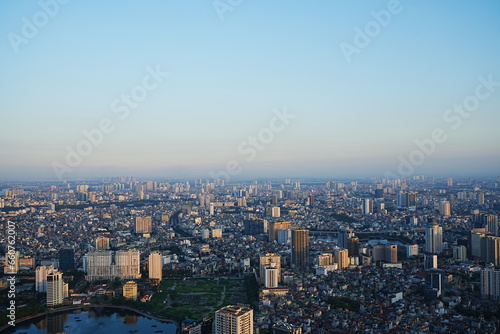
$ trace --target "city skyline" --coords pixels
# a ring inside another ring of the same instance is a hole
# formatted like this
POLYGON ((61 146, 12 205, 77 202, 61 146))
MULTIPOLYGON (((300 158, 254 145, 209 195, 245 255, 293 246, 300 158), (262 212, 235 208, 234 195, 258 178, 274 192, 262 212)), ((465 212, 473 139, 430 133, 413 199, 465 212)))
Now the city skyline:
POLYGON ((379 177, 394 178, 425 174, 431 176, 497 176, 500 160, 498 125, 500 100, 499 37, 494 32, 500 28, 496 15, 500 5, 492 0, 476 4, 464 2, 375 1, 368 3, 286 3, 213 1, 198 4, 147 2, 105 3, 46 0, 1 4, 0 55, 2 74, 0 81, 2 118, 0 160, 1 179, 23 179, 72 180, 108 176, 225 178, 233 180, 266 177, 379 177))

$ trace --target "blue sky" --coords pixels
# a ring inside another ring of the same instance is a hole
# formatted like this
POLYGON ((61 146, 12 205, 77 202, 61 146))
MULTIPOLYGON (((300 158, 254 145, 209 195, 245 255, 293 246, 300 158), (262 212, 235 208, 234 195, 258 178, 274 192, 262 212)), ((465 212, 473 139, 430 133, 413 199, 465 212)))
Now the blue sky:
POLYGON ((226 171, 227 161, 236 161, 241 168, 235 177, 274 176, 383 176, 387 171, 397 175, 402 159, 408 160, 417 147, 414 141, 428 139, 435 128, 444 129, 447 138, 413 167, 413 174, 446 175, 499 174, 500 157, 498 124, 500 120, 500 85, 455 129, 442 118, 445 111, 473 95, 481 77, 500 82, 500 3, 496 1, 401 1, 395 5, 393 1, 227 1, 66 1, 46 0, 42 1, 5 1, 0 4, 0 111, 0 178, 56 178, 55 162, 63 179, 115 175, 208 177, 210 172, 226 171), (121 121, 110 104, 141 85, 149 70, 158 67, 169 75, 121 121), (261 149, 250 162, 237 148, 267 127, 274 116, 273 110, 285 110, 296 116, 261 149), (86 139, 81 131, 95 129, 103 119, 111 119, 114 128, 72 167, 66 163, 68 147, 74 149, 86 139), (341 48, 342 43, 356 47, 357 28, 364 32, 376 26, 368 45, 361 47, 348 61, 341 48), (373 12, 387 11, 391 5, 398 8, 384 27, 376 21, 373 12), (37 32, 26 36, 26 23, 35 25, 37 32), (219 14, 213 4, 231 9, 219 14), (51 4, 52 16, 47 14, 43 4, 51 4))

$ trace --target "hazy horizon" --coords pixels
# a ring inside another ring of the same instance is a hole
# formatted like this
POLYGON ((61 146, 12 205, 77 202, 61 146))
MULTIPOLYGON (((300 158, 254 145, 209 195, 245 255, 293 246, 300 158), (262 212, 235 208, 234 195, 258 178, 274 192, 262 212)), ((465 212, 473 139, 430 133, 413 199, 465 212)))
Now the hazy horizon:
POLYGON ((462 1, 375 1, 364 3, 233 1, 210 1, 198 3, 148 1, 92 2, 46 0, 0 3, 0 63, 1 75, 0 179, 49 179, 70 180, 122 175, 155 178, 167 177, 206 178, 229 175, 231 179, 287 177, 396 177, 418 175, 455 176, 500 176, 500 112, 500 39, 499 2, 492 1, 477 3, 462 1))

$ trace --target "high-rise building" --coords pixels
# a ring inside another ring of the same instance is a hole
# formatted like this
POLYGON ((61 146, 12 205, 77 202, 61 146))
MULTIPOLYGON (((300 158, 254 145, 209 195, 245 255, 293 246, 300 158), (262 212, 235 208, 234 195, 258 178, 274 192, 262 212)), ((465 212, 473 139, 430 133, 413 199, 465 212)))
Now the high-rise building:
POLYGON ((96 238, 95 244, 96 250, 108 250, 110 247, 110 241, 108 237, 100 236, 96 238))
POLYGON ((279 283, 281 280, 280 276, 281 274, 281 259, 280 255, 275 254, 271 253, 266 253, 268 254, 262 255, 260 256, 260 260, 259 273, 260 277, 259 278, 260 283, 263 284, 265 283, 265 272, 266 268, 271 266, 271 264, 274 264, 274 266, 277 270, 278 274, 277 273, 278 281, 279 283))
POLYGON ((256 236, 260 234, 263 234, 267 232, 267 226, 268 222, 266 220, 258 219, 250 219, 252 220, 248 220, 244 221, 244 234, 247 235, 251 235, 256 236))
POLYGON ((62 270, 73 270, 75 266, 74 253, 74 252, 73 248, 69 247, 63 247, 59 252, 59 269, 62 270))
POLYGON ((137 300, 138 296, 138 290, 137 283, 133 281, 129 281, 125 283, 123 287, 123 297, 127 299, 137 300))
POLYGON ((268 225, 268 238, 270 242, 277 240, 277 231, 281 229, 290 229, 291 222, 287 221, 282 221, 284 222, 270 222, 268 225))
POLYGON ((348 240, 349 238, 353 238, 355 236, 353 231, 349 228, 340 228, 338 232, 338 246, 342 248, 348 248, 348 240))
POLYGON ((47 307, 51 307, 63 304, 64 294, 64 284, 62 276, 62 273, 55 270, 47 272, 47 307))
POLYGON ((443 294, 445 290, 445 282, 446 276, 444 271, 435 269, 431 269, 433 270, 428 271, 425 278, 425 296, 430 299, 437 298, 443 294))
POLYGON ((10 251, 6 256, 6 260, 7 258, 6 264, 4 268, 4 274, 17 274, 19 270, 19 253, 20 252, 16 251, 12 254, 10 251))
POLYGON ((491 266, 482 269, 480 275, 480 284, 482 297, 487 299, 500 300, 500 269, 496 269, 491 266))
POLYGON ((276 267, 276 263, 272 263, 267 267, 265 269, 265 277, 264 284, 266 288, 274 288, 278 287, 278 283, 280 274, 279 271, 276 267))
POLYGON ((151 252, 148 258, 148 264, 149 278, 152 279, 161 280, 162 278, 162 254, 158 252, 151 252))
POLYGON ((465 246, 461 245, 456 245, 458 246, 453 246, 453 258, 456 260, 463 261, 467 259, 467 249, 465 246))
POLYGON ((114 253, 111 251, 96 251, 87 253, 84 257, 84 270, 86 273, 86 280, 93 281, 99 279, 114 279, 115 277, 119 277, 123 279, 137 279, 141 278, 140 267, 140 251, 130 250, 128 251, 118 251, 114 253))
POLYGON ((230 305, 218 310, 215 314, 215 319, 213 325, 213 334, 254 334, 253 325, 253 309, 246 306, 236 305, 238 306, 230 305))
POLYGON ((410 210, 411 211, 416 209, 416 193, 409 193, 401 192, 397 194, 397 207, 400 208, 405 208, 410 210))
POLYGON ((493 214, 486 214, 482 216, 482 220, 486 227, 486 232, 491 233, 495 236, 500 236, 500 226, 498 220, 498 216, 493 214))
POLYGON ((337 262, 339 270, 340 269, 347 268, 349 265, 349 260, 348 251, 347 249, 335 248, 333 251, 335 264, 337 262))
POLYGON ((115 254, 115 262, 118 274, 120 274, 116 276, 126 279, 136 279, 141 277, 140 268, 140 252, 136 250, 131 250, 127 251, 117 251, 115 254))
POLYGON ((482 260, 480 259, 486 258, 486 237, 485 230, 486 229, 483 228, 479 229, 475 229, 471 230, 470 239, 471 256, 475 259, 478 260, 482 260))
POLYGON ((144 217, 136 217, 135 220, 135 233, 140 234, 150 234, 152 231, 152 217, 150 216, 146 216, 144 217))
POLYGON ((289 244, 291 241, 291 230, 289 229, 278 229, 277 232, 277 240, 279 244, 289 244))
POLYGON ((449 201, 441 201, 439 204, 439 210, 440 214, 444 217, 449 217, 451 214, 451 205, 449 201))
POLYGON ((319 255, 317 259, 318 263, 318 266, 325 266, 333 264, 333 254, 331 253, 324 253, 320 255, 319 255))
POLYGON ((483 260, 488 263, 492 263, 495 266, 500 267, 500 237, 491 236, 487 236, 486 238, 485 257, 483 257, 483 260))
POLYGON ((270 212, 272 212, 271 216, 274 217, 279 218, 280 216, 280 207, 272 207, 272 211, 270 212))
POLYGON ((438 267, 438 256, 435 254, 424 254, 424 269, 426 270, 437 269, 438 267))
POLYGON ((214 238, 222 238, 222 229, 218 228, 216 229, 212 229, 211 232, 211 237, 214 238))
POLYGON ((384 261, 388 263, 397 263, 398 261, 398 249, 397 245, 387 244, 385 244, 384 247, 384 261))
POLYGON ((485 201, 484 194, 483 192, 479 192, 477 195, 477 204, 480 205, 484 205, 485 201))
POLYGON ((372 256, 373 262, 382 261, 384 261, 385 257, 385 245, 381 244, 376 244, 378 245, 373 246, 372 252, 372 256))
POLYGON ((448 179, 447 177, 447 184, 449 187, 453 186, 454 182, 453 178, 449 177, 448 179))
POLYGON ((440 254, 443 249, 443 242, 442 227, 434 223, 432 226, 426 228, 425 235, 425 252, 432 254, 440 254))
POLYGON ((407 255, 408 258, 411 257, 418 255, 418 245, 416 244, 412 244, 410 245, 406 245, 407 255))
POLYGON ((359 238, 355 237, 351 237, 353 238, 348 238, 347 242, 347 246, 349 257, 358 257, 359 255, 359 238))
POLYGON ((373 214, 373 200, 368 198, 367 198, 363 200, 362 213, 365 215, 373 214))
POLYGON ((43 293, 47 292, 47 277, 48 273, 53 271, 55 270, 53 266, 38 266, 37 268, 36 266, 35 277, 35 288, 37 292, 39 292, 43 293))
POLYGON ((304 269, 307 267, 309 254, 309 230, 297 230, 293 229, 292 232, 292 263, 296 268, 300 269, 304 269))

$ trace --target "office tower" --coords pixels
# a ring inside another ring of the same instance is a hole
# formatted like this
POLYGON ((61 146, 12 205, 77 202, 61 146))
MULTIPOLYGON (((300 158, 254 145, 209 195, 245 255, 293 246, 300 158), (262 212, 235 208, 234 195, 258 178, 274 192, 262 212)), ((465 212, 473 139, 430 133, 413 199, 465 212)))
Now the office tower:
POLYGON ((290 229, 291 222, 287 221, 282 221, 284 222, 270 222, 268 225, 268 238, 270 242, 277 240, 277 231, 281 229, 290 229))
POLYGON ((397 251, 398 251, 397 245, 386 244, 385 246, 384 244, 384 261, 388 263, 397 263, 398 261, 398 255, 397 251))
POLYGON ((441 215, 445 217, 449 217, 451 214, 451 205, 449 201, 441 201, 439 204, 439 211, 441 215))
POLYGON ((51 307, 63 304, 64 294, 63 288, 64 282, 63 283, 62 273, 55 270, 47 272, 47 307, 51 307))
POLYGON ((308 263, 309 249, 309 230, 292 230, 292 264, 297 268, 302 270, 306 268, 308 263))
POLYGON ((425 252, 432 254, 438 254, 442 252, 443 248, 443 242, 442 227, 434 223, 432 226, 426 228, 425 235, 425 252))
POLYGON ((348 248, 348 240, 349 238, 353 238, 355 236, 353 231, 349 228, 340 228, 338 232, 338 246, 341 248, 348 248))
POLYGON ((456 260, 463 261, 467 260, 467 249, 465 246, 461 245, 456 245, 458 246, 453 246, 453 258, 456 260))
POLYGON ((265 269, 265 275, 264 284, 266 288, 274 288, 278 287, 278 283, 280 274, 278 269, 276 267, 276 263, 272 263, 267 267, 265 269))
POLYGON ((373 200, 371 199, 367 198, 363 200, 362 211, 362 212, 364 215, 368 215, 373 214, 373 200))
POLYGON ((291 241, 291 230, 289 229, 281 229, 277 230, 277 239, 279 244, 289 244, 291 241))
POLYGON ((334 262, 338 264, 338 268, 340 269, 347 268, 349 265, 349 260, 348 251, 347 249, 335 248, 333 252, 334 256, 334 262))
POLYGON ((127 251, 117 251, 115 254, 115 262, 117 269, 118 277, 126 279, 136 279, 141 278, 140 267, 140 252, 135 250, 131 250, 127 251))
POLYGON ((318 266, 324 266, 333 264, 333 254, 329 253, 324 253, 320 255, 319 255, 317 259, 318 263, 318 266))
POLYGON ((487 236, 486 239, 486 248, 485 250, 486 256, 483 257, 483 260, 488 263, 492 263, 495 266, 500 267, 500 237, 491 236, 487 236))
POLYGON ((158 252, 151 252, 148 258, 148 264, 149 278, 152 279, 161 280, 162 278, 162 254, 158 252))
POLYGON ((272 211, 270 212, 272 212, 271 216, 276 218, 280 217, 280 207, 272 207, 272 211))
POLYGON ((437 298, 442 295, 445 291, 445 282, 446 276, 444 271, 435 269, 433 269, 426 273, 425 282, 425 295, 426 299, 433 299, 437 298))
POLYGON ((262 285, 265 281, 265 269, 270 266, 273 262, 275 268, 277 268, 278 272, 278 282, 282 281, 281 280, 280 276, 281 272, 281 259, 280 255, 275 254, 271 253, 266 253, 268 254, 262 255, 260 257, 259 276, 259 281, 262 285))
POLYGON ((375 193, 374 194, 375 198, 383 198, 384 196, 384 190, 380 188, 381 189, 375 189, 375 193))
POLYGON ((246 306, 239 306, 229 305, 215 312, 215 318, 213 326, 213 334, 254 334, 253 325, 254 320, 253 317, 253 309, 246 306))
POLYGON ((150 234, 152 231, 152 217, 150 216, 146 216, 144 217, 136 217, 135 220, 135 233, 140 234, 150 234))
POLYGON ((62 270, 73 270, 75 266, 74 255, 74 250, 70 247, 63 247, 59 252, 59 269, 62 270))
POLYGON ((413 244, 411 245, 406 245, 407 255, 408 258, 418 255, 418 246, 417 244, 413 244))
POLYGON ((434 254, 424 254, 424 270, 438 269, 438 256, 434 254))
POLYGON ((449 177, 447 180, 447 186, 451 187, 452 186, 454 185, 454 181, 453 178, 449 177))
POLYGON ((128 281, 123 287, 123 296, 124 298, 134 300, 134 301, 137 300, 138 296, 138 290, 137 283, 133 281, 128 281))
POLYGON ((480 278, 481 293, 483 298, 487 299, 500 300, 500 269, 494 269, 492 266, 481 269, 480 278))
POLYGON ((98 237, 97 236, 95 243, 96 250, 107 250, 110 248, 109 239, 109 238, 102 236, 98 237))
POLYGON ((43 293, 47 292, 47 277, 48 273, 53 271, 55 270, 53 266, 39 266, 36 268, 35 275, 35 288, 37 292, 39 292, 43 293))
POLYGON ((352 238, 348 238, 347 242, 347 246, 349 257, 355 257, 359 256, 359 238, 355 237, 350 237, 352 238))

